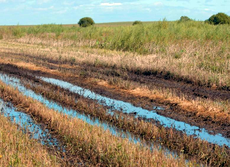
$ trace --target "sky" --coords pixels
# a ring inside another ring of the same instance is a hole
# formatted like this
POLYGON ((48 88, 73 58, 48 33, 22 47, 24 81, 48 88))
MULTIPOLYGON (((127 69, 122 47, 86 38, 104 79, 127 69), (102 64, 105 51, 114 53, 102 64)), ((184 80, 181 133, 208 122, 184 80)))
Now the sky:
POLYGON ((91 17, 97 23, 114 22, 133 21, 137 20, 144 21, 157 21, 165 19, 170 21, 177 20, 182 16, 186 16, 196 20, 207 20, 211 15, 223 12, 230 15, 230 0, 161 0, 163 1, 155 0, 85 0, 47 0, 0 0, 0 25, 27 25, 48 24, 52 23, 57 24, 77 24, 82 17, 91 17))

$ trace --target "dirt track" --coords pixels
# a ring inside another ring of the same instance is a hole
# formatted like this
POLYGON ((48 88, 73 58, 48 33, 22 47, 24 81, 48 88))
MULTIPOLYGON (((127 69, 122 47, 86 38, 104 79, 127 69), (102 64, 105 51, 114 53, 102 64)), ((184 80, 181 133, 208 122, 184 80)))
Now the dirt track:
POLYGON ((60 69, 75 73, 83 73, 87 77, 97 77, 102 79, 106 79, 111 76, 116 77, 122 78, 124 80, 137 82, 138 83, 147 85, 149 87, 153 87, 166 88, 173 89, 176 94, 179 95, 182 93, 192 99, 201 98, 215 100, 230 100, 230 90, 217 89, 214 87, 210 88, 210 87, 194 84, 190 81, 177 80, 173 80, 170 76, 145 72, 141 73, 137 71, 129 71, 121 69, 115 67, 95 66, 87 64, 78 64, 76 61, 74 64, 78 68, 68 68, 57 66, 62 64, 63 63, 67 63, 71 65, 73 64, 69 62, 63 62, 60 64, 60 62, 47 58, 43 58, 36 56, 30 55, 26 55, 15 53, 3 53, 5 57, 9 55, 22 60, 24 59, 28 61, 28 60, 36 64, 42 64, 52 69, 60 69))
MULTIPOLYGON (((126 92, 123 92, 113 88, 106 88, 102 86, 89 81, 85 78, 80 77, 72 77, 72 78, 56 75, 49 72, 45 73, 40 71, 35 71, 28 69, 23 68, 19 68, 16 66, 8 64, 0 64, 0 70, 5 72, 9 74, 12 74, 23 77, 36 80, 33 76, 44 76, 51 77, 64 80, 80 86, 86 88, 90 89, 95 92, 102 95, 116 99, 121 100, 132 103, 137 106, 140 106, 146 109, 152 110, 154 106, 163 106, 166 110, 157 110, 158 113, 165 116, 197 126, 202 127, 200 128, 205 128, 216 133, 220 133, 229 138, 230 136, 230 123, 229 119, 215 119, 209 116, 205 116, 199 115, 196 111, 190 112, 183 110, 175 103, 175 104, 159 101, 156 99, 151 99, 147 97, 135 96, 126 92)), ((210 90, 216 92, 222 92, 218 90, 210 90)), ((161 79, 157 80, 156 77, 156 81, 163 80, 161 79)), ((165 80, 169 83, 173 82, 165 80)), ((49 67, 52 69, 55 67, 49 67)), ((177 84, 182 84, 181 82, 177 84)), ((205 88, 208 89, 210 88, 205 88)))

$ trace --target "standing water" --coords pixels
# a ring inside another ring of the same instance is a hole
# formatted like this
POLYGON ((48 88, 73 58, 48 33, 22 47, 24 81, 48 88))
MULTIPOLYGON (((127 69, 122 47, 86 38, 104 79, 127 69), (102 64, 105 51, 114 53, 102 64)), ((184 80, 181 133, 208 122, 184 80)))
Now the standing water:
MULTIPOLYGON (((157 150, 162 147, 159 144, 151 143, 151 146, 147 146, 146 144, 142 142, 140 138, 136 138, 131 135, 131 134, 118 129, 115 127, 105 122, 102 122, 98 119, 94 119, 90 118, 90 116, 78 113, 77 111, 63 107, 60 105, 52 101, 48 100, 42 96, 37 94, 31 90, 28 89, 24 87, 21 83, 19 79, 3 74, 0 73, 0 80, 2 80, 5 84, 10 85, 17 89, 26 96, 34 99, 44 104, 47 108, 56 110, 57 112, 65 114, 69 116, 69 117, 76 118, 80 119, 89 124, 95 126, 99 126, 103 128, 105 130, 109 130, 112 135, 119 137, 128 138, 130 142, 136 143, 140 143, 141 145, 149 147, 152 150, 157 150)), ((176 157, 176 154, 164 148, 166 154, 169 155, 176 157)))
POLYGON ((10 103, 5 103, 1 98, 0 101, 0 113, 6 117, 10 118, 11 122, 17 123, 24 133, 29 133, 31 137, 40 141, 42 145, 56 146, 58 149, 64 151, 64 148, 60 149, 59 144, 56 138, 53 138, 47 129, 43 130, 40 125, 37 125, 32 118, 28 115, 22 112, 16 110, 10 103))
POLYGON ((224 137, 220 134, 213 135, 208 133, 207 129, 196 127, 198 126, 193 126, 184 122, 175 120, 158 114, 154 111, 155 110, 151 111, 147 110, 140 107, 137 107, 129 103, 122 101, 113 99, 97 94, 96 93, 92 91, 72 84, 61 80, 50 78, 42 77, 38 77, 41 79, 46 82, 59 86, 70 91, 74 93, 76 93, 86 98, 96 100, 101 104, 105 106, 109 106, 115 110, 122 111, 123 113, 127 113, 127 114, 135 112, 136 113, 136 117, 140 117, 150 119, 154 119, 154 120, 159 122, 162 126, 169 128, 171 127, 176 129, 176 130, 185 132, 188 135, 194 135, 201 139, 220 146, 226 145, 226 146, 230 147, 230 139, 224 137))

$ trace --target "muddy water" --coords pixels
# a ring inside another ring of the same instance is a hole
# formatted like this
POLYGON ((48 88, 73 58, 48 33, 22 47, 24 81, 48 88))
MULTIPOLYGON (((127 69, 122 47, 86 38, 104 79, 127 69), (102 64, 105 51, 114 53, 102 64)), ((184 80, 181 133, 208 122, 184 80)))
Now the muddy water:
MULTIPOLYGON (((213 135, 209 133, 206 129, 197 127, 198 126, 193 126, 184 122, 179 121, 157 114, 154 110, 150 111, 142 108, 141 107, 137 107, 129 103, 118 100, 113 99, 97 94, 96 93, 91 91, 64 81, 56 79, 43 77, 40 77, 43 81, 59 86, 70 91, 74 93, 80 94, 82 96, 86 98, 89 98, 97 101, 101 104, 105 106, 108 106, 115 110, 118 110, 128 114, 131 113, 136 113, 136 117, 140 117, 149 119, 153 119, 159 122, 162 126, 167 127, 172 127, 176 129, 177 130, 182 131, 188 135, 194 135, 199 138, 203 140, 205 140, 211 143, 216 144, 221 146, 225 145, 229 147, 230 147, 230 139, 224 137, 220 134, 213 135)), ((157 109, 164 109, 159 107, 158 107, 157 109)))
POLYGON ((40 125, 36 124, 30 116, 22 112, 16 110, 12 105, 12 104, 4 102, 1 98, 0 101, 0 113, 6 117, 10 118, 11 121, 17 124, 24 133, 29 133, 31 137, 32 138, 36 139, 41 142, 42 145, 56 146, 58 149, 59 150, 64 151, 64 148, 59 146, 59 144, 56 138, 53 138, 47 129, 43 130, 40 125))
MULTIPOLYGON (((64 114, 68 115, 69 117, 76 118, 80 119, 89 124, 95 126, 99 126, 103 128, 105 130, 109 130, 112 135, 124 138, 128 138, 131 142, 135 143, 139 143, 143 146, 148 147, 152 150, 157 150, 162 149, 162 146, 161 146, 157 144, 153 143, 146 145, 146 143, 143 143, 141 139, 135 137, 129 133, 123 131, 115 127, 104 122, 102 122, 98 119, 93 119, 88 116, 81 114, 74 110, 63 107, 60 105, 52 101, 46 99, 32 91, 24 87, 21 83, 19 79, 12 77, 9 76, 5 74, 0 73, 0 80, 6 84, 12 86, 17 89, 25 95, 25 96, 30 97, 44 104, 47 108, 56 110, 57 111, 64 114)), ((178 157, 177 156, 174 152, 169 151, 168 149, 164 148, 164 150, 166 155, 170 155, 174 157, 178 157)))

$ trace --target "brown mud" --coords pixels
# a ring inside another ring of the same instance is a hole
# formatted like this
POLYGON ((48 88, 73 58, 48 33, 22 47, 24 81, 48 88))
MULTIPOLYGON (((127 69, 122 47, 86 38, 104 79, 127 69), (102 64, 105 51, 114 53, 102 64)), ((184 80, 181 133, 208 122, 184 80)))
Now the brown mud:
MULTIPOLYGON (((212 156, 216 161, 216 157, 220 153, 213 155, 212 152, 213 150, 218 151, 219 148, 212 144, 208 144, 207 142, 203 142, 198 139, 193 139, 193 135, 188 137, 181 132, 179 132, 173 129, 163 128, 160 127, 159 130, 160 133, 156 136, 152 134, 150 129, 154 129, 151 123, 146 125, 150 126, 143 126, 143 123, 137 119, 132 121, 131 116, 127 115, 123 121, 125 122, 118 122, 113 119, 108 119, 113 123, 118 123, 118 127, 116 124, 115 126, 125 130, 127 130, 131 127, 134 131, 131 131, 136 135, 148 141, 154 141, 158 142, 160 141, 161 145, 166 146, 171 149, 179 153, 183 150, 184 155, 189 158, 195 158, 199 159, 200 155, 199 153, 206 154, 205 158, 201 158, 202 162, 206 163, 206 161, 213 161, 212 156), (199 147, 202 145, 203 147, 199 147), (209 160, 205 159, 208 158, 209 160)), ((24 77, 22 82, 26 84, 27 82, 31 86, 32 90, 38 90, 35 92, 41 94, 47 98, 59 103, 76 110, 79 111, 76 107, 80 105, 73 98, 71 102, 70 95, 76 95, 73 93, 71 94, 67 91, 57 86, 54 86, 41 81, 42 80, 30 80, 34 78, 28 75, 28 81, 24 81, 24 77), (62 92, 65 92, 66 96, 63 96, 62 92), (40 84, 40 88, 36 87, 40 84), (51 98, 55 96, 58 98, 51 98), (69 98, 62 98, 67 97, 69 98)), ((81 107, 82 112, 86 114, 93 113, 95 114, 93 110, 98 110, 98 113, 102 113, 106 112, 106 110, 103 112, 103 108, 91 100, 87 99, 84 99, 86 104, 81 107), (96 106, 93 105, 96 104, 96 106)), ((222 152, 226 152, 229 156, 229 148, 225 147, 222 147, 222 152)), ((103 114, 97 117, 104 119, 103 114)), ((78 98, 81 96, 77 95, 78 98)), ((78 100, 78 102, 83 99, 78 100)))
POLYGON ((190 98, 192 100, 197 98, 201 98, 215 100, 230 100, 230 89, 226 88, 219 89, 214 86, 205 86, 201 84, 190 81, 185 81, 182 79, 174 79, 169 72, 165 72, 168 74, 159 73, 155 72, 142 72, 138 70, 130 70, 123 68, 119 68, 115 66, 111 67, 106 65, 102 65, 82 63, 80 64, 76 62, 71 62, 63 60, 61 61, 51 59, 47 57, 28 55, 17 53, 12 53, 2 52, 3 55, 7 57, 8 56, 17 58, 20 60, 27 60, 27 62, 31 62, 35 63, 42 64, 51 69, 60 69, 75 73, 78 71, 78 73, 86 77, 97 77, 101 79, 105 79, 109 77, 118 77, 128 81, 133 81, 142 84, 144 84, 151 88, 151 86, 162 88, 166 88, 173 89, 175 93, 179 96, 183 94, 190 98), (72 68, 60 66, 67 64, 74 67, 72 68))
MULTIPOLYGON (((176 120, 181 121, 197 126, 201 128, 205 128, 210 131, 213 131, 213 133, 220 133, 229 138, 230 136, 230 122, 229 117, 223 118, 214 118, 210 116, 199 115, 196 111, 191 112, 181 109, 176 103, 174 104, 159 101, 156 99, 151 99, 148 97, 139 96, 135 96, 126 92, 117 89, 112 87, 111 88, 96 84, 94 82, 90 81, 86 78, 78 77, 67 77, 63 74, 62 76, 53 74, 48 72, 44 72, 37 70, 32 70, 20 67, 15 66, 10 64, 0 64, 0 70, 6 72, 6 73, 24 77, 32 80, 31 76, 42 76, 50 77, 64 80, 65 81, 70 82, 77 85, 91 90, 99 94, 112 98, 124 101, 129 102, 137 106, 140 106, 146 109, 152 110, 154 106, 161 106, 165 108, 165 110, 156 110, 160 114, 172 118, 176 120)), ((36 81, 34 77, 33 78, 36 81)))

